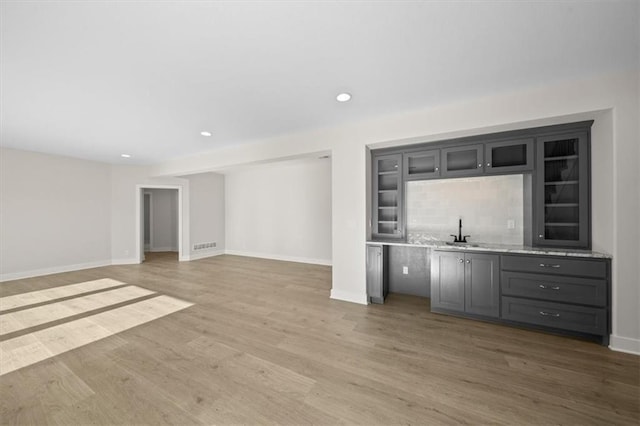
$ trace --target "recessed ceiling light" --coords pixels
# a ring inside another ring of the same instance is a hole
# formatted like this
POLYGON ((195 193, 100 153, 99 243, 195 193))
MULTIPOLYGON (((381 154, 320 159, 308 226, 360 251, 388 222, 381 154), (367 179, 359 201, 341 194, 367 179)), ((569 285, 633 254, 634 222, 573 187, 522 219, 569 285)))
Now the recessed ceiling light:
POLYGON ((212 136, 212 133, 208 131, 202 131, 200 134, 203 136, 208 137, 212 136))
POLYGON ((337 95, 336 100, 339 102, 346 102, 350 100, 351 99, 351 95, 348 93, 341 93, 337 95))
POLYGON ((121 157, 125 158, 129 158, 132 156, 129 154, 121 154, 121 157))

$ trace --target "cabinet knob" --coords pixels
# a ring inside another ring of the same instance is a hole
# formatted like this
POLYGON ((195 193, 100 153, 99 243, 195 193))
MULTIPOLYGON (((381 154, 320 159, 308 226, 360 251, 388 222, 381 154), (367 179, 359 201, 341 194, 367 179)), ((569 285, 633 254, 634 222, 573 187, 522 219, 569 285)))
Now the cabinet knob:
POLYGON ((469 264, 471 263, 471 260, 466 260, 466 263, 469 264))
POLYGON ((440 169, 437 167, 435 167, 435 171, 438 171, 440 169))
POLYGON ((465 261, 462 259, 458 259, 459 261, 459 263, 463 263, 465 261))
POLYGON ((539 238, 544 238, 543 234, 539 234, 539 238))
POLYGON ((487 163, 486 166, 489 167, 491 166, 491 163, 487 163))
POLYGON ((478 168, 481 168, 482 166, 482 165, 480 162, 478 165, 478 168))

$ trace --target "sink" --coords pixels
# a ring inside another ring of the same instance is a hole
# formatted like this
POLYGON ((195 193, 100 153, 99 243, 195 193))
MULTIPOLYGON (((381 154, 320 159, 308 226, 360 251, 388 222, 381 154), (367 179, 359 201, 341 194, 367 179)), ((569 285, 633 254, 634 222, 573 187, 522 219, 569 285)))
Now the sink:
POLYGON ((467 243, 453 242, 448 241, 444 243, 447 245, 462 247, 480 247, 478 246, 480 245, 476 244, 467 243))

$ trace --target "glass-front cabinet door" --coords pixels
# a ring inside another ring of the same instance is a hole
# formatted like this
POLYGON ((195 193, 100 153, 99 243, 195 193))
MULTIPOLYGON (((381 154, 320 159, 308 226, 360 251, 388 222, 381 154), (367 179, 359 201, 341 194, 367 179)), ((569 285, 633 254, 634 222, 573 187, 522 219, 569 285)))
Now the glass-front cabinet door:
POLYGON ((506 172, 510 173, 533 170, 534 158, 533 150, 534 142, 533 138, 526 139, 490 142, 485 143, 485 172, 490 173, 497 173, 506 172))
POLYGON ((434 178, 440 176, 440 149, 431 150, 405 153, 403 157, 404 174, 405 180, 416 180, 434 178))
POLYGON ((469 145, 442 149, 442 176, 447 177, 465 176, 476 175, 483 172, 483 151, 484 147, 481 143, 476 145, 469 145))
POLYGON ((402 173, 402 154, 393 154, 391 155, 382 155, 374 157, 373 166, 373 202, 374 206, 372 218, 372 232, 374 237, 383 238, 403 238, 403 228, 402 224, 403 216, 402 188, 403 184, 402 173))
POLYGON ((541 137, 537 139, 536 191, 536 230, 533 241, 538 245, 589 248, 589 210, 590 202, 588 170, 589 153, 588 148, 588 136, 586 132, 541 137))

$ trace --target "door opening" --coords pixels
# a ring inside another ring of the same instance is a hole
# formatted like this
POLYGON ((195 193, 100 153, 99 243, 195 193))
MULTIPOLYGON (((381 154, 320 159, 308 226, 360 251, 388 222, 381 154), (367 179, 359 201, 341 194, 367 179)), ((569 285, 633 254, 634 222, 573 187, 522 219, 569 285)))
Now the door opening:
POLYGON ((182 233, 182 192, 180 186, 138 186, 137 207, 137 224, 136 239, 138 258, 138 263, 152 261, 160 259, 180 261, 183 250, 182 233))

